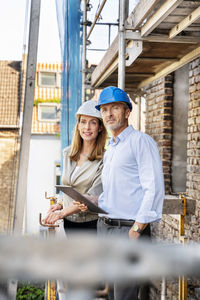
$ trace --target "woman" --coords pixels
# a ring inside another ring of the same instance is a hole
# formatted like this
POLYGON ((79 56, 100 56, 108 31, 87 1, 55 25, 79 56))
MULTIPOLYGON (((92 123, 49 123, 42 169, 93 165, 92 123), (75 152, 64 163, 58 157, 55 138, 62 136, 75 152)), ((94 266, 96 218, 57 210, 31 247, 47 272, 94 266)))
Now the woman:
MULTIPOLYGON (((94 100, 90 100, 84 103, 83 103, 76 113, 77 121, 72 141, 72 145, 64 149, 63 154, 63 164, 62 185, 69 185, 82 194, 93 195, 97 196, 101 194, 102 190, 101 178, 100 178, 103 165, 102 157, 103 157, 107 133, 102 121, 100 113, 95 107, 98 103, 94 100)), ((43 221, 46 224, 53 224, 60 219, 64 219, 64 225, 65 231, 75 229, 81 230, 82 229, 96 229, 97 215, 89 212, 81 212, 77 205, 73 204, 73 201, 70 197, 63 193, 62 201, 58 201, 58 203, 50 208, 49 213, 43 221)))

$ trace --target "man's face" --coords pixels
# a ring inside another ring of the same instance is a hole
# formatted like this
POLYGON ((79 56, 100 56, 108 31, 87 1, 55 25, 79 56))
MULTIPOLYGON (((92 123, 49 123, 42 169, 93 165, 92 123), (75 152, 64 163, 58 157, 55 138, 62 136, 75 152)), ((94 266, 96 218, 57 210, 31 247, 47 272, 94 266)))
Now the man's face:
POLYGON ((116 131, 119 130, 119 129, 127 126, 127 121, 130 114, 130 110, 127 108, 124 107, 126 106, 122 103, 118 102, 113 102, 115 103, 112 103, 101 105, 100 109, 103 120, 105 126, 112 131, 116 131))

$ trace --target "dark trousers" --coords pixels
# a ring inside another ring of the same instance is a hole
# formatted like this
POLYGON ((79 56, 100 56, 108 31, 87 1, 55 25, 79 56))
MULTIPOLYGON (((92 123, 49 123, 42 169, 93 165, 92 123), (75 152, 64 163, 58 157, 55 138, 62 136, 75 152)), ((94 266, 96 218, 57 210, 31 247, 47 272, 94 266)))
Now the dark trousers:
MULTIPOLYGON (((76 222, 70 221, 65 218, 64 219, 64 229, 66 234, 69 238, 73 236, 75 234, 79 232, 88 232, 96 234, 97 228, 97 220, 86 222, 76 222)), ((57 292, 56 296, 56 300, 59 300, 59 297, 57 292)))
MULTIPOLYGON (((114 284, 114 288, 110 286, 109 289, 109 300, 136 300, 140 299, 138 297, 140 286, 134 283, 130 285, 130 283, 125 285, 118 284, 114 284)), ((98 236, 108 236, 106 237, 118 236, 122 235, 123 236, 129 238, 128 234, 131 226, 114 226, 108 225, 103 222, 103 220, 99 219, 97 225, 97 232, 98 236)), ((142 237, 146 237, 144 238, 150 237, 150 225, 148 225, 143 232, 141 236, 142 237)))
POLYGON ((80 232, 84 231, 89 232, 96 233, 97 227, 97 220, 90 221, 86 222, 76 222, 70 221, 65 218, 64 219, 64 227, 66 234, 76 232, 80 232))

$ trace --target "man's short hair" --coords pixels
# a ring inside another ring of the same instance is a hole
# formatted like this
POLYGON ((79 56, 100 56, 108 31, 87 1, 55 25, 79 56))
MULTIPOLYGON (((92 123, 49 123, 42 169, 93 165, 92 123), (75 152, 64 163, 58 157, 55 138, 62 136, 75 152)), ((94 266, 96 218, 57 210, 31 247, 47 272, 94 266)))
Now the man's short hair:
POLYGON ((123 104, 126 111, 126 109, 127 109, 131 110, 130 109, 129 105, 125 102, 120 102, 119 100, 119 103, 123 104))

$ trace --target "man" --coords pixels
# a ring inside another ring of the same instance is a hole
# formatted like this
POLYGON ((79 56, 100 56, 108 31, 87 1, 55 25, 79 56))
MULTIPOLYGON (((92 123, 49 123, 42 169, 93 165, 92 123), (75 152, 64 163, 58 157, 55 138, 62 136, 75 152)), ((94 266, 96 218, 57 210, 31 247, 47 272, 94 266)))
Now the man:
MULTIPOLYGON (((104 156, 104 165, 102 175, 103 193, 99 196, 98 205, 108 213, 107 215, 99 215, 98 225, 97 229, 99 235, 122 235, 131 239, 137 239, 142 235, 150 235, 150 223, 159 221, 162 216, 162 209, 164 197, 164 185, 162 165, 158 149, 156 143, 149 135, 133 129, 133 127, 128 125, 128 118, 132 109, 132 105, 128 96, 124 91, 116 87, 111 86, 106 88, 101 92, 96 110, 100 110, 104 124, 112 133, 112 137, 109 143, 109 146, 104 156)), ((138 300, 138 286, 131 285, 123 286, 116 284, 114 286, 114 300, 138 300)), ((95 201, 94 197, 88 199, 95 201)), ((82 207, 84 211, 84 205, 82 207)))
MULTIPOLYGON (((118 88, 110 86, 106 88, 101 92, 96 109, 100 110, 104 124, 112 133, 112 137, 104 157, 104 165, 102 175, 103 192, 98 199, 98 205, 103 209, 108 212, 108 215, 100 215, 98 222, 98 233, 106 235, 121 234, 129 236, 130 239, 136 239, 143 235, 148 235, 149 229, 148 223, 157 222, 162 218, 162 209, 164 197, 164 185, 162 165, 158 149, 154 140, 146 134, 133 129, 133 127, 128 125, 128 118, 132 109, 132 105, 128 96, 124 91, 118 88)), ((114 300, 133 300, 138 299, 138 288, 133 286, 121 287, 115 284, 114 293, 114 300)))

